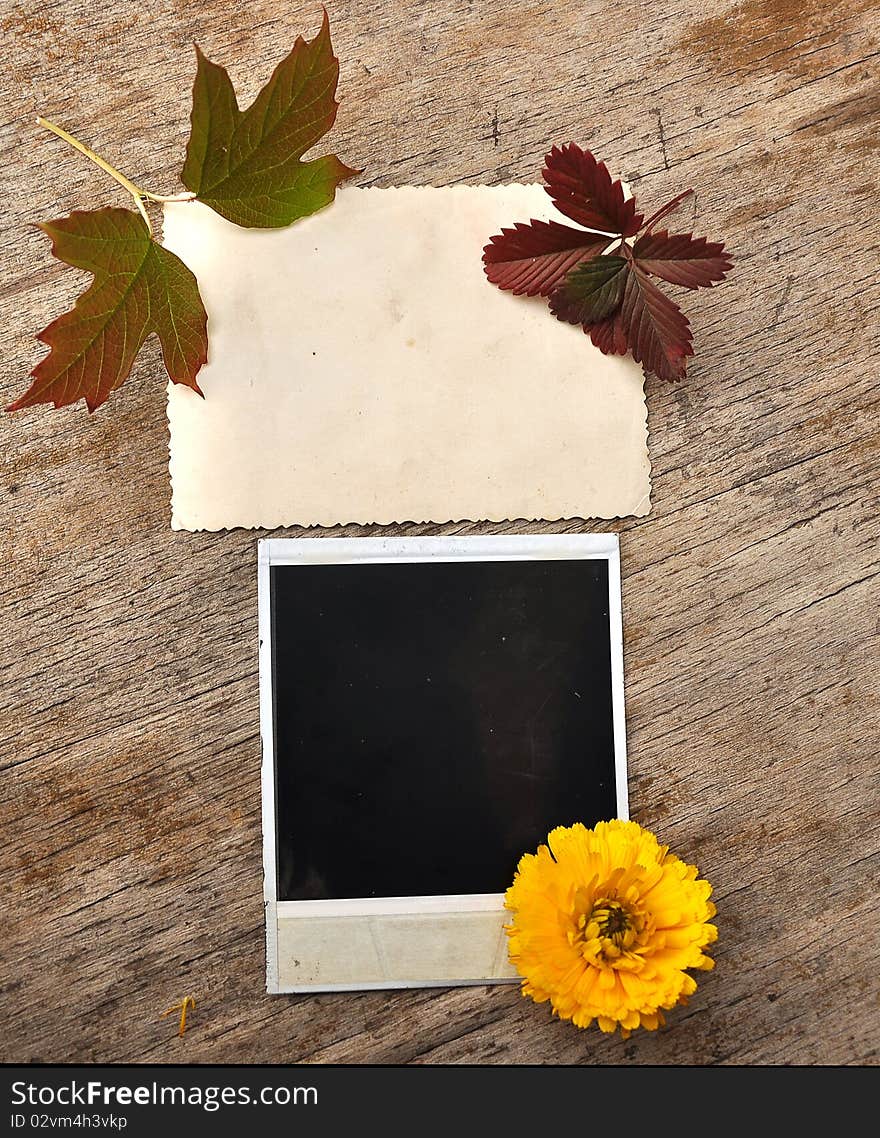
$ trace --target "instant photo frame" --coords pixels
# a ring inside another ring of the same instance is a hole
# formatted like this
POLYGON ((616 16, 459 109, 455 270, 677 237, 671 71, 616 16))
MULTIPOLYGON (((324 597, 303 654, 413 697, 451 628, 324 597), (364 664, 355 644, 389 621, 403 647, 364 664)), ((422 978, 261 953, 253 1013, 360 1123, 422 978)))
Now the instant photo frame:
POLYGON ((531 536, 273 539, 259 542, 260 714, 261 722, 267 989, 273 993, 464 985, 516 980, 508 958, 503 900, 520 855, 536 849, 552 826, 628 816, 619 558, 616 534, 531 536))

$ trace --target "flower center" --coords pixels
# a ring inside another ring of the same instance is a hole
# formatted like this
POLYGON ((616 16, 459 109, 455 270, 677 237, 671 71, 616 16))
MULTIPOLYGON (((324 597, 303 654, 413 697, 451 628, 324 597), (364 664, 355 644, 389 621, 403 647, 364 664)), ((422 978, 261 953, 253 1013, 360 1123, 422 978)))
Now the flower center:
POLYGON ((577 921, 578 929, 574 936, 579 941, 585 958, 596 963, 603 960, 607 962, 614 961, 636 946, 645 921, 629 907, 614 899, 605 897, 597 899, 588 911, 583 912, 577 921))
POLYGON ((595 906, 589 918, 598 924, 600 937, 613 940, 616 944, 621 945, 632 925, 629 913, 620 903, 613 901, 606 901, 595 906))
POLYGON ((613 900, 600 900, 594 906, 586 922, 587 927, 596 925, 595 935, 603 942, 603 948, 607 949, 609 943, 619 950, 629 947, 635 938, 635 931, 630 913, 622 904, 613 900))

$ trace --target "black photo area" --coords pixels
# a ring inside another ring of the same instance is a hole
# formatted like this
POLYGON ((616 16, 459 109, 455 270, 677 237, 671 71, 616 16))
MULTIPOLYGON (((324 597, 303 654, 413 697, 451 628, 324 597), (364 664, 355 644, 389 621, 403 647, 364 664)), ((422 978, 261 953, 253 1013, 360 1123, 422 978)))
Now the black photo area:
POLYGON ((271 572, 274 685, 278 897, 282 900, 405 896, 502 892, 511 882, 520 854, 534 850, 552 827, 581 821, 588 825, 616 816, 607 560, 576 560, 273 566, 271 572))

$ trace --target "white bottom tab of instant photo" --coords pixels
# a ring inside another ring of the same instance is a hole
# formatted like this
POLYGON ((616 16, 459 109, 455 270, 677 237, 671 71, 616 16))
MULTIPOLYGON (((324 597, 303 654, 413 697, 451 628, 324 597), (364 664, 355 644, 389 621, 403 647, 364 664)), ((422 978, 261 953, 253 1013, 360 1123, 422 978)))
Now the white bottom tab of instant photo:
POLYGON ((170 385, 169 406, 173 528, 190 530, 318 524, 610 517, 647 514, 651 504, 642 369, 629 358, 601 355, 580 328, 555 321, 545 300, 503 293, 486 280, 481 260, 483 246, 505 226, 556 215, 549 197, 537 184, 492 187, 341 189, 333 205, 280 231, 239 229, 198 202, 165 205, 164 241, 196 274, 208 314, 210 357, 198 378, 205 400, 186 387, 170 385))
POLYGON ((508 957, 504 896, 522 853, 533 852, 555 825, 627 816, 619 557, 616 535, 578 535, 270 540, 259 543, 260 676, 267 985, 270 993, 484 983, 516 979, 508 957))

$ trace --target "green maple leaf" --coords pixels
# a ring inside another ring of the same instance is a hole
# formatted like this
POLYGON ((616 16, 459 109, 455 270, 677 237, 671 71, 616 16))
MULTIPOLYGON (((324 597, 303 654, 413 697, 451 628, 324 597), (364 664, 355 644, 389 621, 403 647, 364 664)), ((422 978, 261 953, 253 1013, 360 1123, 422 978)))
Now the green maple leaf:
POLYGON ((195 378, 207 358, 207 320, 195 277, 179 258, 153 241, 142 217, 127 209, 108 208, 91 211, 74 211, 70 216, 40 225, 53 240, 52 253, 67 264, 93 273, 94 280, 72 309, 48 325, 38 336, 52 351, 34 368, 32 386, 7 409, 12 411, 47 401, 60 408, 82 398, 93 412, 124 382, 145 339, 153 332, 158 336, 169 377, 201 394, 195 378))
POLYGON ((338 183, 358 172, 331 155, 304 162, 301 157, 331 129, 339 107, 335 99, 339 68, 330 40, 328 16, 325 11, 321 30, 311 42, 300 37, 250 107, 244 113, 239 109, 232 83, 225 69, 207 59, 197 47, 198 66, 193 91, 191 133, 181 177, 184 185, 213 210, 242 227, 281 228, 332 203, 338 183))

